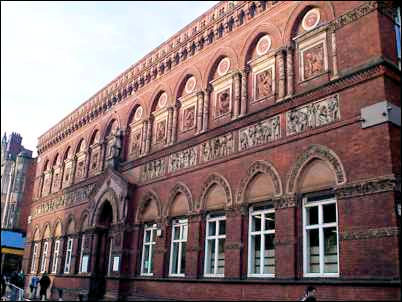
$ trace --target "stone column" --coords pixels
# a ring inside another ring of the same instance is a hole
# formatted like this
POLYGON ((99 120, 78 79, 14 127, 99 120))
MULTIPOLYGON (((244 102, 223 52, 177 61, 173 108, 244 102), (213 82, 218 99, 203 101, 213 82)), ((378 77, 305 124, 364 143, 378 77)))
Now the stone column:
POLYGON ((286 61, 287 65, 287 97, 289 97, 293 95, 294 93, 294 78, 293 61, 293 57, 294 53, 293 48, 292 46, 288 46, 287 51, 286 61))
POLYGON ((48 194, 51 194, 52 192, 53 183, 54 179, 53 180, 54 174, 54 168, 52 167, 50 171, 50 182, 48 190, 48 194))
POLYGON ((107 149, 107 142, 104 140, 103 140, 99 142, 99 143, 101 147, 100 154, 100 171, 103 171, 105 167, 106 155, 107 149))
POLYGON ((141 237, 142 233, 142 229, 140 224, 136 224, 133 228, 132 242, 133 242, 131 253, 131 260, 130 262, 128 274, 132 276, 139 275, 140 275, 141 271, 141 262, 140 264, 141 259, 142 247, 140 243, 142 242, 141 237))
POLYGON ((247 113, 248 99, 248 76, 250 71, 250 67, 247 65, 246 65, 241 72, 241 104, 240 117, 245 115, 247 113))
POLYGON ((178 111, 181 105, 179 101, 177 100, 173 109, 173 116, 172 127, 171 140, 171 144, 173 144, 176 142, 177 138, 178 119, 178 111))
POLYGON ((239 117, 240 109, 240 88, 241 84, 240 79, 240 73, 236 72, 233 76, 234 88, 234 102, 233 119, 237 119, 239 117))
POLYGON ((284 49, 280 49, 276 54, 278 58, 279 74, 278 94, 278 101, 282 100, 284 98, 285 94, 285 70, 284 53, 284 49))
POLYGON ((202 133, 206 131, 208 127, 209 113, 210 93, 211 95, 212 89, 212 85, 208 84, 206 90, 205 89, 205 94, 203 108, 203 116, 202 129, 202 133))
POLYGON ((296 268, 295 264, 297 259, 297 234, 296 229, 297 225, 296 212, 297 211, 295 199, 294 197, 286 197, 286 202, 277 202, 275 208, 275 253, 276 257, 275 274, 278 278, 289 279, 294 279, 296 276, 296 268), (287 205, 282 207, 280 204, 287 205))
POLYGON ((199 266, 201 254, 201 232, 202 216, 197 214, 189 217, 188 222, 188 231, 186 253, 186 261, 185 274, 187 278, 196 278, 203 273, 199 270, 199 266))
POLYGON ((201 132, 202 128, 203 109, 204 101, 204 92, 200 91, 197 94, 197 127, 196 132, 199 133, 201 132))
POLYGON ((167 143, 168 145, 171 144, 172 138, 172 132, 173 114, 173 110, 174 110, 172 106, 171 106, 167 108, 168 112, 168 118, 167 129, 168 127, 167 143))
POLYGON ((71 185, 75 183, 76 166, 77 164, 77 157, 75 154, 72 160, 72 167, 71 171, 72 171, 71 177, 69 181, 69 185, 71 185))
POLYGON ((331 80, 339 77, 338 73, 337 62, 336 45, 336 36, 335 31, 332 31, 331 34, 332 53, 333 74, 331 80))
POLYGON ((148 120, 144 120, 143 123, 142 133, 141 144, 141 155, 147 154, 146 153, 146 139, 148 128, 148 120))
POLYGON ((230 278, 240 278, 242 270, 241 263, 244 245, 242 236, 243 222, 243 216, 240 210, 236 209, 237 210, 226 210, 226 229, 225 252, 225 277, 230 278))
POLYGON ((148 128, 146 136, 146 146, 145 150, 146 154, 150 152, 151 142, 152 137, 153 121, 153 116, 151 116, 148 121, 148 128))
POLYGON ((89 149, 89 147, 87 151, 85 151, 85 165, 84 178, 88 178, 90 167, 90 156, 91 154, 89 149))
POLYGON ((98 249, 99 243, 99 234, 94 230, 96 229, 93 229, 88 233, 92 235, 90 236, 91 240, 90 244, 91 246, 89 257, 90 257, 89 262, 88 268, 88 272, 91 272, 91 275, 96 273, 96 269, 95 269, 97 264, 96 264, 99 251, 98 249))
POLYGON ((73 235, 69 237, 72 238, 73 238, 73 244, 72 255, 70 265, 70 274, 74 274, 78 273, 78 269, 80 252, 80 242, 78 233, 73 235))

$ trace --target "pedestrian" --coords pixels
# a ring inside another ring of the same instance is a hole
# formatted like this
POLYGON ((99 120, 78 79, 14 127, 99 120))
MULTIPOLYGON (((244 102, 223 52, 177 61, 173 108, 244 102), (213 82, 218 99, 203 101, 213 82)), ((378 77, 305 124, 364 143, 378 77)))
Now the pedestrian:
POLYGON ((31 295, 31 299, 35 299, 37 294, 37 289, 39 281, 39 278, 36 274, 32 276, 30 285, 31 295))
POLYGON ((302 301, 312 302, 316 302, 317 301, 315 296, 316 292, 316 288, 312 286, 308 286, 306 289, 305 294, 301 300, 302 301))
POLYGON ((49 286, 51 281, 46 272, 44 272, 42 276, 42 277, 39 282, 40 286, 40 297, 42 301, 48 300, 47 299, 47 290, 49 286))
POLYGON ((25 276, 23 270, 21 269, 19 273, 17 275, 17 286, 20 288, 24 288, 25 282, 25 276))
POLYGON ((63 297, 62 299, 63 293, 63 289, 59 288, 58 291, 59 297, 58 301, 63 301, 63 297))
POLYGON ((5 295, 6 287, 6 277, 4 273, 2 271, 1 280, 1 298, 5 295))

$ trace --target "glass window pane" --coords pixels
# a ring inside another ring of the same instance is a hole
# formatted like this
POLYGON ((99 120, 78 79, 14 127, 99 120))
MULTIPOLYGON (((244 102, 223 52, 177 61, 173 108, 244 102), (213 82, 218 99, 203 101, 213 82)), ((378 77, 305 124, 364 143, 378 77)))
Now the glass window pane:
POLYGON ((180 273, 183 274, 185 274, 185 270, 186 260, 185 262, 186 256, 186 243, 184 242, 182 243, 181 260, 180 273))
POLYGON ((223 239, 219 239, 218 246, 218 259, 217 270, 217 274, 224 274, 224 265, 225 261, 224 256, 224 249, 225 239, 221 238, 223 239))
POLYGON ((208 235, 210 236, 214 236, 216 233, 216 222, 214 221, 210 222, 209 223, 209 228, 208 235))
POLYGON ((150 268, 149 273, 152 273, 153 271, 153 245, 150 245, 150 251, 149 262, 149 266, 150 268))
POLYGON ((146 230, 145 233, 145 240, 143 240, 147 243, 150 242, 151 232, 150 230, 146 230))
POLYGON ((312 206, 314 207, 309 207, 305 210, 307 210, 307 225, 313 225, 318 224, 318 206, 312 206))
POLYGON ((188 228, 187 224, 185 224, 182 229, 182 236, 181 234, 182 240, 187 240, 187 236, 188 228))
POLYGON ((258 231, 262 230, 261 229, 261 214, 256 214, 258 215, 253 215, 252 218, 252 230, 253 232, 258 231))
POLYGON ((336 207, 335 203, 331 203, 333 204, 327 204, 323 205, 323 216, 324 223, 327 223, 336 222, 336 207))
POLYGON ((264 230, 274 230, 275 228, 275 213, 273 212, 269 213, 265 213, 264 216, 264 230))
POLYGON ((274 243, 275 235, 273 234, 265 234, 264 251, 264 264, 263 273, 266 274, 274 274, 275 272, 275 248, 274 243))
POLYGON ((225 235, 226 222, 225 220, 221 220, 220 222, 219 220, 219 235, 225 235))
POLYGON ((174 229, 174 240, 176 240, 180 239, 180 226, 175 226, 174 229))
POLYGON ((179 247, 179 243, 173 243, 172 258, 172 264, 171 273, 173 274, 177 274, 178 272, 178 259, 179 247))
POLYGON ((213 239, 209 239, 211 240, 208 240, 207 254, 206 273, 208 274, 212 274, 214 273, 215 257, 215 240, 213 239))
POLYGON ((337 273, 338 271, 337 254, 337 234, 336 227, 332 227, 330 228, 324 228, 324 272, 327 273, 337 273))
POLYGON ((251 252, 250 250, 251 255, 250 268, 250 272, 253 274, 259 274, 260 272, 260 255, 261 239, 261 235, 252 235, 251 238, 251 252))
POLYGON ((143 271, 141 272, 146 273, 148 272, 149 260, 149 245, 146 245, 144 249, 144 255, 143 259, 144 263, 143 264, 143 271))
POLYGON ((308 266, 308 272, 311 273, 319 273, 320 271, 319 256, 319 230, 317 229, 307 230, 307 248, 309 265, 308 266))

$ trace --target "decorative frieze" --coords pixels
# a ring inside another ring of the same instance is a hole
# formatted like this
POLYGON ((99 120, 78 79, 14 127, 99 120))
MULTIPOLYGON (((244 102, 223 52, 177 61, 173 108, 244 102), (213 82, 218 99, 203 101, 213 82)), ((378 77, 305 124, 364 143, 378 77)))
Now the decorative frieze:
POLYGON ((211 139, 201 144, 200 153, 200 158, 202 162, 206 162, 226 157, 234 153, 234 141, 232 132, 227 134, 211 139))
POLYGON ((197 147, 193 147, 170 155, 169 158, 168 171, 169 173, 173 173, 180 170, 196 166, 197 162, 197 147))
POLYGON ((370 239, 388 237, 398 237, 400 231, 398 227, 389 227, 387 228, 377 228, 354 231, 344 232, 340 233, 340 239, 343 240, 357 240, 370 239))
POLYGON ((166 163, 165 158, 161 158, 163 159, 159 159, 148 162, 142 166, 141 177, 142 181, 148 181, 165 175, 166 171, 166 163))
POLYGON ((371 194, 384 192, 391 191, 395 191, 400 190, 400 179, 391 176, 387 177, 376 179, 367 180, 356 183, 348 184, 344 186, 340 187, 336 189, 336 193, 337 199, 342 199, 356 197, 371 194))
POLYGON ((286 113, 286 129, 287 135, 291 135, 299 133, 322 126, 329 124, 336 121, 340 120, 339 98, 339 94, 336 94, 321 100, 298 107, 286 113))
POLYGON ((246 127, 239 130, 239 151, 243 151, 253 147, 271 142, 276 140, 281 137, 280 128, 280 116, 278 115, 259 122, 246 127))
POLYGON ((32 212, 32 217, 36 217, 40 215, 52 212, 61 208, 73 205, 87 200, 90 194, 95 187, 95 183, 93 183, 75 190, 70 192, 66 192, 62 195, 48 201, 42 203, 34 208, 32 212))

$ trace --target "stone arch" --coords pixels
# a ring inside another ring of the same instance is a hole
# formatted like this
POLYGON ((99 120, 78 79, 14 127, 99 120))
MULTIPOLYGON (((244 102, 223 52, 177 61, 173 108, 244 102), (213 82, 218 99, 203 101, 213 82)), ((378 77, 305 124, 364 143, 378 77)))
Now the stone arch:
POLYGON ((32 241, 39 241, 41 238, 41 234, 40 230, 39 225, 36 225, 34 228, 34 232, 32 234, 32 241))
MULTIPOLYGON (((128 118, 127 119, 126 128, 128 128, 130 124, 134 121, 134 117, 136 110, 140 107, 142 107, 144 111, 145 110, 144 106, 139 101, 135 101, 135 102, 130 108, 128 112, 129 112, 128 118)), ((143 114, 141 118, 141 120, 143 120, 145 115, 145 112, 143 112, 143 114)))
POLYGON ((257 185, 266 183, 266 177, 269 177, 268 182, 268 187, 264 188, 261 197, 277 197, 283 194, 282 184, 280 176, 278 172, 272 164, 268 161, 258 160, 253 163, 247 170, 247 175, 240 181, 239 188, 237 195, 237 204, 244 203, 247 197, 247 191, 252 183, 257 185), (260 178, 259 174, 265 176, 264 178, 260 178), (255 183, 257 180, 258 184, 255 183))
POLYGON ((41 234, 41 238, 42 240, 47 239, 51 237, 52 233, 51 227, 49 222, 47 222, 44 226, 41 234))
POLYGON ((216 50, 214 54, 209 61, 210 62, 206 69, 206 73, 203 78, 203 89, 206 89, 217 67, 221 59, 225 57, 229 57, 233 65, 232 69, 239 69, 239 60, 238 56, 234 50, 232 48, 228 47, 221 47, 216 50))
POLYGON ((153 93, 150 99, 148 111, 148 118, 150 117, 156 106, 160 95, 164 92, 167 94, 167 99, 166 108, 171 105, 175 104, 175 100, 173 100, 173 95, 170 86, 167 85, 163 83, 160 83, 156 88, 153 93))
POLYGON ((136 212, 135 221, 136 224, 141 223, 143 216, 144 213, 147 208, 150 204, 151 202, 155 202, 157 204, 155 204, 157 211, 157 219, 161 219, 162 217, 162 205, 160 200, 158 196, 154 191, 150 190, 144 194, 140 200, 140 202, 136 212))
POLYGON ((213 173, 213 174, 209 176, 202 187, 200 200, 199 205, 199 209, 202 210, 206 210, 207 208, 207 199, 211 190, 211 188, 215 189, 220 186, 223 191, 225 195, 224 197, 226 200, 224 207, 227 208, 231 207, 233 202, 232 193, 229 182, 222 176, 217 173, 213 173))
POLYGON ((183 87, 181 86, 184 86, 186 81, 190 76, 194 76, 197 82, 194 91, 198 91, 202 89, 202 87, 203 79, 200 70, 194 66, 190 66, 184 70, 178 78, 180 80, 178 80, 174 89, 174 97, 177 98, 180 91, 183 87))
POLYGON ((292 43, 292 39, 294 32, 297 28, 301 21, 304 15, 309 9, 315 8, 320 8, 325 15, 326 20, 331 20, 335 18, 335 12, 334 7, 331 1, 319 1, 321 2, 313 1, 304 1, 298 3, 291 13, 290 13, 284 29, 283 38, 283 42, 290 45, 292 43))
POLYGON ((56 163, 60 160, 59 156, 60 157, 59 151, 58 153, 57 151, 52 161, 52 167, 54 167, 58 164, 56 163))
POLYGON ((79 231, 81 232, 88 228, 90 225, 90 215, 88 211, 89 210, 84 210, 82 214, 81 215, 79 225, 79 231))
POLYGON ((121 129, 121 126, 119 117, 117 113, 115 113, 108 119, 107 123, 105 123, 102 130, 101 129, 100 137, 103 141, 109 134, 109 132, 114 125, 112 124, 117 123, 117 129, 121 129))
POLYGON ((90 136, 87 138, 88 144, 88 146, 90 146, 94 144, 98 141, 99 142, 101 138, 100 135, 100 131, 98 125, 96 125, 89 133, 90 136))
POLYGON ((282 38, 282 34, 279 28, 275 25, 271 23, 265 21, 265 22, 259 24, 248 33, 248 37, 246 40, 240 53, 241 62, 242 66, 246 66, 247 62, 248 62, 249 58, 248 58, 252 51, 255 47, 260 37, 266 34, 269 34, 272 42, 271 49, 276 49, 282 46, 283 44, 282 38))
POLYGON ((117 194, 115 193, 113 189, 110 188, 104 192, 103 193, 96 203, 96 205, 94 213, 91 219, 90 220, 92 226, 96 225, 100 217, 104 203, 109 202, 112 208, 113 212, 113 218, 112 223, 114 224, 118 222, 119 216, 119 210, 117 194))
POLYGON ((63 161, 67 159, 71 158, 71 148, 72 147, 68 146, 67 147, 63 154, 63 161))
POLYGON ((336 153, 327 147, 326 146, 314 144, 310 146, 298 157, 291 170, 288 176, 287 187, 287 193, 291 194, 296 192, 298 183, 300 179, 300 176, 306 166, 310 163, 315 159, 321 160, 326 163, 333 173, 334 177, 334 185, 340 185, 346 183, 346 174, 342 163, 336 153))
POLYGON ((78 141, 74 150, 75 150, 74 154, 76 154, 80 152, 85 150, 86 146, 86 141, 84 137, 81 137, 78 141))
POLYGON ((187 186, 184 183, 178 182, 172 189, 170 192, 167 204, 166 204, 164 212, 164 216, 167 217, 171 216, 173 208, 172 208, 177 201, 176 197, 180 194, 183 194, 186 200, 187 207, 188 211, 187 210, 188 214, 192 212, 194 210, 194 206, 191 192, 187 186))
POLYGON ((49 162, 50 162, 48 158, 47 157, 43 165, 42 172, 46 172, 45 171, 49 170, 50 166, 49 162))
POLYGON ((57 218, 55 222, 53 228, 53 234, 52 232, 53 237, 58 238, 56 237, 61 237, 63 233, 63 224, 60 218, 57 218))
POLYGON ((76 221, 75 217, 71 214, 67 217, 65 224, 64 235, 68 235, 75 234, 76 232, 76 221))

